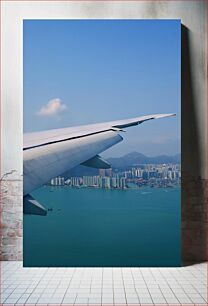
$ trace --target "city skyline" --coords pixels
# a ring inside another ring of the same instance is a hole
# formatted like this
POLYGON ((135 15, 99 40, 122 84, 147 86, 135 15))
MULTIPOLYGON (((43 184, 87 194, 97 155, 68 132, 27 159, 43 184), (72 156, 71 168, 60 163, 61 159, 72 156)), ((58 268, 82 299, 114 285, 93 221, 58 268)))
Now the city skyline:
POLYGON ((167 164, 146 164, 125 169, 115 169, 111 168, 107 169, 97 169, 98 174, 90 175, 91 174, 85 175, 67 175, 67 177, 61 176, 56 177, 50 180, 49 185, 54 186, 63 186, 65 185, 78 188, 83 187, 103 188, 110 189, 126 189, 138 187, 144 187, 146 186, 162 188, 168 188, 176 186, 180 186, 181 180, 181 165, 178 163, 169 163, 167 164))
POLYGON ((161 120, 147 124, 142 124, 139 130, 133 128, 127 131, 128 135, 124 142, 103 153, 103 157, 118 156, 136 150, 150 156, 164 154, 172 155, 180 152, 180 20, 72 20, 25 20, 24 25, 24 128, 25 132, 87 124, 156 113, 172 112, 177 114, 176 118, 161 120))

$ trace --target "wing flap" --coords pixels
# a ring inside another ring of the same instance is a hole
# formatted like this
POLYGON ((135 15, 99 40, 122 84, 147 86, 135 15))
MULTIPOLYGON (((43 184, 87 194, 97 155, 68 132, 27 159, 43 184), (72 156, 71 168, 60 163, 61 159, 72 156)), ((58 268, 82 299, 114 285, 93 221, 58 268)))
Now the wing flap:
POLYGON ((97 155, 92 158, 86 161, 81 164, 82 165, 93 168, 102 169, 107 169, 111 168, 111 165, 106 161, 98 155, 97 155))

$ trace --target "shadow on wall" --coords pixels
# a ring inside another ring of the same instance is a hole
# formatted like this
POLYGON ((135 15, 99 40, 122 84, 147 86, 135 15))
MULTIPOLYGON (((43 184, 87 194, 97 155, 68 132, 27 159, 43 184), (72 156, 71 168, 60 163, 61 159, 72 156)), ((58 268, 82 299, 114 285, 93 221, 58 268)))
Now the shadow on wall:
POLYGON ((181 76, 182 84, 181 91, 182 123, 182 201, 181 205, 182 209, 182 259, 183 265, 194 262, 200 262, 208 259, 207 234, 208 230, 207 225, 207 205, 206 196, 207 182, 200 177, 200 170, 202 166, 202 150, 199 143, 200 136, 199 125, 197 121, 197 103, 199 103, 193 86, 194 78, 191 63, 190 32, 183 24, 182 26, 182 42, 181 46, 182 50, 181 59, 181 76))

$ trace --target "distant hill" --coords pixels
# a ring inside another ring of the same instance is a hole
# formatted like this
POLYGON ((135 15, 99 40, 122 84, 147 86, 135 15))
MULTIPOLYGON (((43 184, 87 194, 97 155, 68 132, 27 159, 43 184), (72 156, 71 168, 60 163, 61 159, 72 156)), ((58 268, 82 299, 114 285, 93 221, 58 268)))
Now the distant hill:
MULTIPOLYGON (((107 159, 107 160, 112 166, 112 168, 117 169, 126 169, 142 164, 149 164, 176 163, 180 163, 181 161, 181 156, 182 155, 178 154, 172 156, 162 155, 154 157, 149 157, 144 155, 144 154, 137 152, 132 152, 120 157, 107 159)), ((98 169, 95 169, 79 165, 64 174, 65 177, 73 176, 94 175, 98 175, 99 172, 98 169)))
POLYGON ((141 164, 150 164, 173 163, 180 163, 181 161, 181 156, 180 154, 172 155, 174 156, 163 155, 152 157, 145 156, 144 154, 137 152, 131 152, 121 157, 113 158, 109 158, 108 161, 112 166, 114 168, 122 168, 129 167, 141 164))

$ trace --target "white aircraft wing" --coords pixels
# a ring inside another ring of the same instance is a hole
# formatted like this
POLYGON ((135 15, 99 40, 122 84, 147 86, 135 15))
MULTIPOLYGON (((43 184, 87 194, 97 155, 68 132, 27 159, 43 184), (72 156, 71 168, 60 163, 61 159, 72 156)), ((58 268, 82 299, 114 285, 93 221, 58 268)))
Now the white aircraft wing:
POLYGON ((53 130, 24 134, 24 146, 23 150, 24 162, 23 172, 24 178, 24 195, 31 204, 34 205, 34 199, 31 200, 29 194, 35 189, 50 181, 50 179, 62 174, 74 167, 80 164, 97 168, 108 168, 111 166, 98 155, 102 152, 119 142, 123 139, 119 132, 128 127, 140 124, 149 120, 173 116, 176 114, 159 114, 155 115, 151 115, 122 120, 108 122, 53 130))

